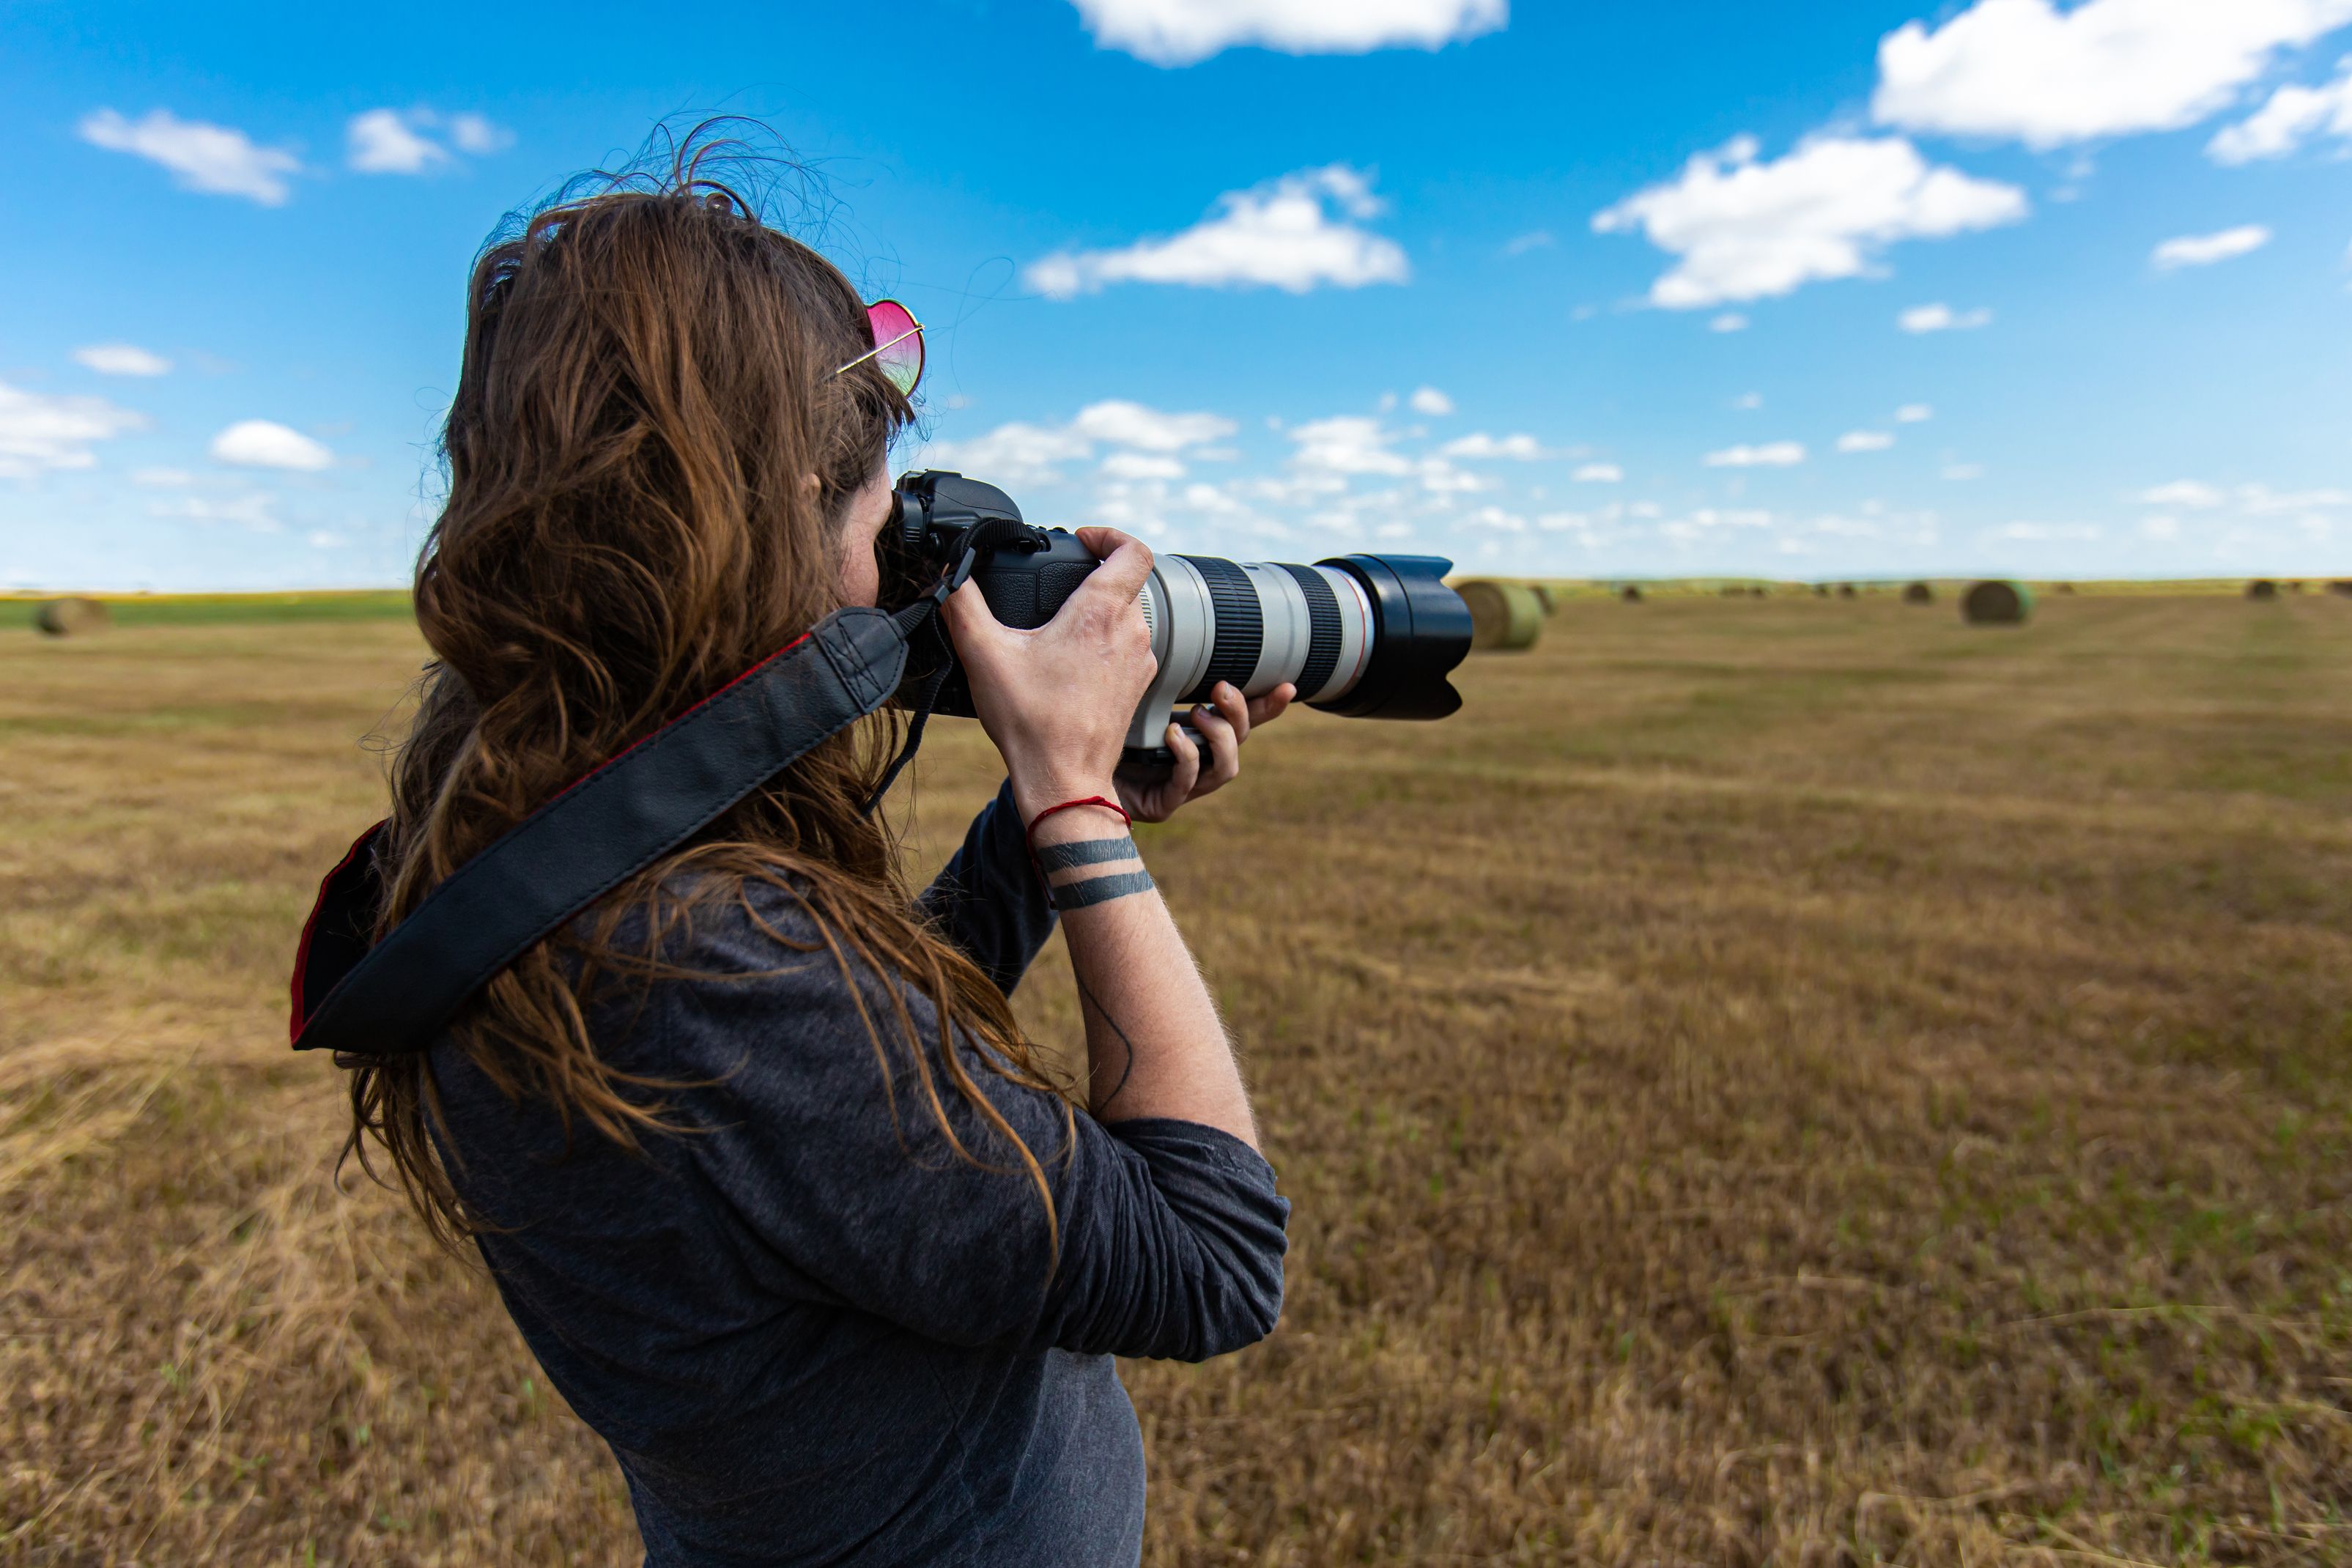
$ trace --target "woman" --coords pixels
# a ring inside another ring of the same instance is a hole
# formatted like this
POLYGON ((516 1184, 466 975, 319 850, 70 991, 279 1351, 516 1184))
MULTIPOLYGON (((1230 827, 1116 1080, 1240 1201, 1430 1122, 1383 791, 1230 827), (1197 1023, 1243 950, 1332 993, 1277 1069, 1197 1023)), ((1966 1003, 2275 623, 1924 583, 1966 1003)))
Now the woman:
MULTIPOLYGON (((886 829, 860 810, 895 745, 895 721, 839 735, 498 978, 426 1056, 352 1062, 354 1139, 378 1138, 436 1234, 472 1238, 548 1375, 620 1459, 651 1563, 1113 1563, 1139 1558, 1145 1476, 1139 1430, 1110 1357, 1207 1358, 1263 1338, 1279 1313, 1285 1215, 1216 1011, 1114 807, 1153 818, 1234 778, 1243 737, 1284 709, 1287 688, 1249 704, 1228 686, 1192 716, 1209 756, 1171 725, 1174 776, 1149 790, 1114 777, 1125 726, 1154 670, 1136 596, 1150 561, 1140 542, 1103 528, 1080 533, 1103 564, 1044 629, 1008 631, 968 584, 944 614, 1009 780, 936 882, 910 900, 886 829), (1086 1007, 1090 1110, 1076 1109, 1015 1025, 1005 998, 1052 930, 1051 881, 1086 1007)), ((886 456, 920 367, 834 268, 688 170, 659 186, 626 184, 548 209, 477 265, 460 382, 446 424, 449 499, 420 560, 415 603, 436 663, 395 770, 379 931, 533 808, 844 605, 877 602, 877 538, 891 509, 886 456)))

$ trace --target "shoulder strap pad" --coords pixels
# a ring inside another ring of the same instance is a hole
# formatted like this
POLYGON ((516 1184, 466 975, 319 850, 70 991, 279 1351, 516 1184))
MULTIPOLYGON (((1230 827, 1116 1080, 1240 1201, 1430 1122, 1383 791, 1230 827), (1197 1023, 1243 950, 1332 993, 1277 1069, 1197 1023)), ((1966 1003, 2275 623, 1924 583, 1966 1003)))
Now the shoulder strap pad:
POLYGON ((808 751, 888 700, 903 676, 911 616, 867 607, 840 610, 799 639, 548 802, 436 887, 373 949, 368 939, 382 897, 373 851, 382 823, 367 831, 327 879, 304 931, 292 981, 291 1043, 297 1048, 383 1056, 429 1048, 469 999, 500 970, 624 882, 677 847, 808 751))

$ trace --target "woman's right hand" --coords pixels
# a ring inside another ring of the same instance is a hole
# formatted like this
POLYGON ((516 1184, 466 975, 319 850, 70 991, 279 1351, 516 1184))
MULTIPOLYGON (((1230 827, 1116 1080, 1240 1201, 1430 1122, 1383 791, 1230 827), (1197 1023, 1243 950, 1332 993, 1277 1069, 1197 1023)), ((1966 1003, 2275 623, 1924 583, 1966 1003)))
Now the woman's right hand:
POLYGON ((1113 777, 1134 712, 1158 670, 1139 597, 1153 561, 1145 544, 1112 528, 1077 529, 1076 536, 1101 563, 1044 626, 1030 631, 1006 627, 995 618, 976 584, 968 582, 947 600, 942 612, 969 682, 977 716, 1005 761, 1024 822, 1049 805, 1090 795, 1118 798, 1113 777))

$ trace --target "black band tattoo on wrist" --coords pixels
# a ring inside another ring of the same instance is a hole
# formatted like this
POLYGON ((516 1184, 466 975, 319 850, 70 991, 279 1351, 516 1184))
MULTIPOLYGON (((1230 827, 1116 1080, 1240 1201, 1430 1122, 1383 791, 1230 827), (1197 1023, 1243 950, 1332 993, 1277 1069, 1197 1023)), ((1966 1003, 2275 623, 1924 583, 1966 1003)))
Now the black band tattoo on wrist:
POLYGON ((1054 908, 1059 910, 1073 910, 1151 889, 1155 885, 1148 871, 1139 869, 1130 872, 1111 874, 1049 886, 1049 895, 1054 908))
POLYGON ((1040 869, 1048 874, 1084 867, 1139 858, 1139 853, 1130 835, 1048 846, 1034 852, 1040 869))

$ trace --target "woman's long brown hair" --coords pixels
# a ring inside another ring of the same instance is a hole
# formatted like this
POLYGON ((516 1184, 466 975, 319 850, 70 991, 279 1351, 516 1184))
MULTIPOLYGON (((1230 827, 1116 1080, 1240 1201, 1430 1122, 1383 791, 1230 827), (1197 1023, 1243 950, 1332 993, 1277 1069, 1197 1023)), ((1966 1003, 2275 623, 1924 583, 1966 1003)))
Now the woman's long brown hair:
MULTIPOLYGON (((622 176, 547 207, 481 256, 471 277, 463 366, 444 433, 448 499, 419 556, 415 611, 432 653, 414 724, 394 762, 392 816, 377 850, 387 895, 379 936, 459 867, 567 785, 789 643, 838 605, 840 522, 849 497, 884 468, 890 437, 913 411, 872 362, 834 374, 873 345, 861 298, 815 250, 757 220, 742 195, 704 172, 719 143, 691 136, 659 176, 622 176)), ((781 889, 811 915, 822 947, 852 984, 895 1116, 894 1061, 908 1064, 923 1104, 959 1156, 981 1159, 954 1131, 943 1086, 1006 1142, 1053 1213, 1041 1163, 989 1100, 966 1062, 1036 1089, 1055 1090, 993 984, 916 916, 887 826, 861 811, 894 747, 898 723, 887 714, 823 743, 696 838, 605 899, 587 921, 531 950, 491 982, 454 1029, 455 1042, 508 1097, 544 1100, 564 1121, 628 1148, 668 1129, 664 1081, 621 1072, 598 1055, 591 1003, 673 972, 659 956, 665 936, 717 900, 749 901, 753 883, 781 889), (854 979, 858 970, 897 978, 936 1009, 936 1031, 919 1031, 898 987, 888 987, 888 1043, 854 979)), ((373 1137, 436 1237, 452 1245, 477 1228, 438 1153, 430 1121, 441 1114, 426 1057, 346 1060, 353 1121, 345 1150, 367 1167, 373 1137)))

